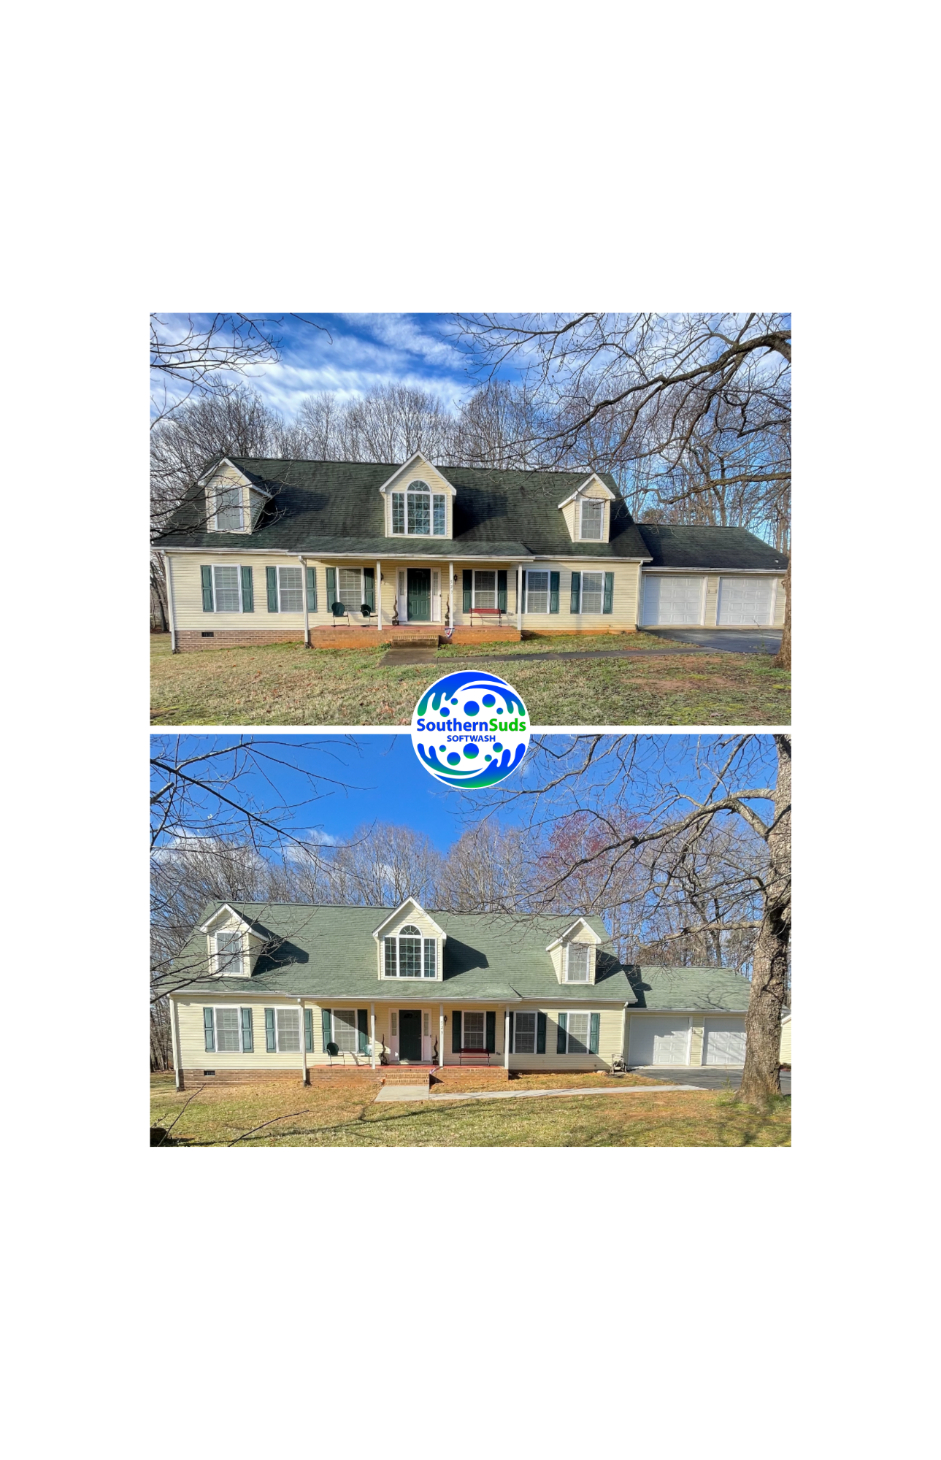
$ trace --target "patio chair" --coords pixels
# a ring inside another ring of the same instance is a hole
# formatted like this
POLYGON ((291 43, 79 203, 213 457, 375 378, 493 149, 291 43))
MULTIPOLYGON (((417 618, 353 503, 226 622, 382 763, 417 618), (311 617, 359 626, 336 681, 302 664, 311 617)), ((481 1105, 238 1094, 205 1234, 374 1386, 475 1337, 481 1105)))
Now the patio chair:
POLYGON ((364 622, 368 622, 373 613, 373 611, 369 604, 363 603, 360 610, 364 622))
POLYGON ((351 621, 349 617, 349 613, 345 605, 339 601, 335 601, 331 606, 331 610, 333 618, 333 626, 336 627, 339 619, 345 617, 348 625, 351 626, 351 621))

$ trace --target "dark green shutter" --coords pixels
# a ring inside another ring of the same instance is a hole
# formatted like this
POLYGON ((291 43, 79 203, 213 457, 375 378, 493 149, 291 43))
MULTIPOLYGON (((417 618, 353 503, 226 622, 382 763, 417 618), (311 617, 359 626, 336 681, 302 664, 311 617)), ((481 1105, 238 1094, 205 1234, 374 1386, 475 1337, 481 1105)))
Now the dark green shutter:
POLYGON ((213 1012, 212 1008, 204 1007, 204 1028, 205 1050, 209 1052, 215 1052, 215 1042, 213 1012))
POLYGON ((359 1053, 363 1054, 367 1053, 368 1033, 368 1011, 365 1009, 357 1009, 358 1045, 359 1053))
POLYGON ((557 1031, 557 1053, 566 1053, 566 1047, 567 1014, 563 1012, 557 1015, 558 1024, 557 1031))
POLYGON ((597 1054, 599 1049, 600 1013, 591 1013, 590 1018, 590 1029, 589 1052, 593 1054, 597 1054))
POLYGON ((304 1008, 304 1015, 305 1048, 307 1052, 314 1052, 313 1024, 313 1011, 309 1008, 304 1008))
POLYGON ((537 1033, 536 1052, 543 1055, 546 1051, 547 1016, 544 1012, 537 1013, 537 1033))
POLYGON ((581 572, 573 571, 571 577, 570 613, 577 614, 580 612, 580 598, 581 572))
POLYGON ((470 612, 472 605, 472 570, 463 569, 463 609, 465 613, 470 612))
POLYGON ((333 604, 336 599, 336 574, 335 569, 331 567, 327 567, 325 571, 326 575, 326 611, 331 612, 333 604))
POLYGON ((514 1011, 509 1011, 509 1050, 513 1053, 515 1042, 515 1015, 514 1011))
POLYGON ((241 1008, 241 1015, 242 1041, 243 1052, 253 1052, 253 1017, 251 1008, 241 1008))
POLYGON ((203 612, 213 612, 213 596, 212 573, 211 567, 203 565, 201 569, 202 592, 203 612))
POLYGON ((364 575, 364 602, 368 605, 371 610, 375 610, 375 572, 374 568, 367 567, 363 569, 364 575))
POLYGON ((323 1052, 327 1053, 327 1046, 331 1041, 332 1036, 331 1031, 331 1011, 325 1007, 322 1011, 322 1032, 323 1052))
POLYGON ((241 566, 242 597, 242 611, 247 613, 254 612, 253 581, 252 566, 241 566))
POLYGON ((560 576, 559 572, 550 572, 549 613, 559 613, 559 592, 560 576))
POLYGON ((278 612, 277 580, 276 575, 277 571, 275 567, 268 566, 266 569, 267 591, 267 607, 269 612, 278 612))
POLYGON ((266 1039, 266 1048, 267 1052, 276 1052, 275 1020, 275 1012, 273 1008, 265 1008, 265 1015, 266 1039))
POLYGON ((502 612, 506 612, 507 608, 507 572, 504 570, 498 570, 497 576, 498 594, 498 607, 502 612))
POLYGON ((452 1012, 452 1053, 460 1053, 461 1049, 462 1025, 462 1020, 461 1011, 457 1010, 452 1012))
POLYGON ((485 1019, 486 1029, 486 1048, 489 1053, 495 1052, 495 1041, 496 1015, 495 1011, 486 1011, 485 1019))
POLYGON ((606 572, 604 576, 604 588, 603 613, 610 614, 613 612, 613 599, 614 577, 613 572, 606 572))
POLYGON ((308 612, 317 613, 317 597, 316 570, 313 566, 308 566, 306 572, 307 596, 308 612))

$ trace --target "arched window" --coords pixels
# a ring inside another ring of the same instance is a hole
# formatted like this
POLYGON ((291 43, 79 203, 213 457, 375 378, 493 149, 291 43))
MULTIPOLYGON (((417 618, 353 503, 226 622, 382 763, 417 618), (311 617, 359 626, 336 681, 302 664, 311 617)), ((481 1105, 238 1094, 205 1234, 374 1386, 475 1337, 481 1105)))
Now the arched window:
POLYGON ((417 927, 409 924, 400 929, 397 935, 384 938, 384 976, 404 978, 437 978, 436 942, 434 938, 425 938, 417 927))
POLYGON ((446 497, 442 494, 433 494, 427 483, 417 479, 409 483, 405 491, 392 493, 392 529, 394 534, 421 535, 446 535, 446 497))

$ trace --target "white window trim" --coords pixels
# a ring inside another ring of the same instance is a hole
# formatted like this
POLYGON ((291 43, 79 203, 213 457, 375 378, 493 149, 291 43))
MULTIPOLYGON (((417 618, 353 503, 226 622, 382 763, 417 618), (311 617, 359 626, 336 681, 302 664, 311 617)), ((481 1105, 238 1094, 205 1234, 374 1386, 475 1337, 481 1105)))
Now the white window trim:
POLYGON ((213 593, 213 613, 222 613, 243 612, 242 573, 240 564, 214 564, 210 564, 212 571, 213 593), (229 569, 234 568, 236 572, 236 579, 238 591, 239 605, 238 610, 230 609, 221 609, 217 606, 218 602, 218 592, 216 584, 216 574, 219 569, 229 569))
MULTIPOLYGON (((422 972, 420 976, 395 974, 391 975, 385 973, 385 944, 387 938, 394 938, 396 945, 396 970, 400 967, 399 942, 401 930, 393 934, 385 935, 379 940, 380 958, 380 978, 390 982, 428 983, 441 981, 442 977, 440 948, 436 946, 435 955, 435 978, 429 978, 424 975, 425 959, 425 944, 430 942, 438 946, 439 940, 434 936, 429 938, 420 932, 421 948, 420 960, 422 972)), ((410 926, 407 922, 403 927, 410 926)))
POLYGON ((494 601, 492 607, 496 611, 499 601, 499 581, 498 570, 494 569, 472 569, 472 609, 476 610, 478 608, 477 599, 477 578, 478 574, 483 572, 492 573, 494 580, 493 595, 494 601))
POLYGON ((301 566, 294 564, 277 564, 275 568, 275 578, 277 594, 278 613, 303 613, 306 588, 304 570, 301 566), (297 572, 301 574, 301 607, 292 609, 283 609, 281 602, 281 573, 285 570, 297 572))
MULTIPOLYGON (((513 1014, 512 1054, 537 1054, 539 1019, 539 1013, 545 1011, 515 1010, 513 1014), (532 1014, 534 1018, 533 1041, 533 1051, 519 1051, 516 1046, 517 1034, 517 1021, 521 1013, 528 1016, 532 1014)), ((548 1030, 548 1018, 547 1020, 547 1032, 548 1030)))
POLYGON ((212 512, 212 530, 222 532, 244 532, 246 511, 244 486, 240 483, 228 483, 224 485, 213 485, 212 490, 213 503, 212 512), (220 527, 218 521, 220 505, 220 500, 226 491, 239 491, 239 504, 240 524, 238 528, 220 527))
POLYGON ((579 601, 578 616, 585 615, 604 614, 605 574, 605 570, 582 570, 579 579, 579 601), (583 605, 584 583, 585 578, 589 573, 601 578, 601 590, 600 607, 596 610, 586 610, 583 605))
MULTIPOLYGON (((330 1018, 331 1042, 339 1044, 336 1035, 336 1026, 335 1017, 338 1012, 347 1015, 351 1013, 354 1015, 354 1021, 355 1047, 353 1051, 346 1051, 340 1048, 340 1055, 362 1053, 359 1049, 358 1011, 357 1007, 349 1008, 338 1008, 331 1006, 329 1010, 330 1018)), ((368 1027, 367 1028, 366 1045, 367 1045, 366 1054, 370 1053, 368 1027)))
POLYGON ((564 947, 563 982, 584 986, 594 985, 593 945, 573 939, 564 947), (569 978, 569 950, 574 946, 585 947, 588 952, 588 976, 585 980, 569 978))
MULTIPOLYGON (((348 612, 360 614, 362 605, 365 600, 365 584, 364 569, 360 567, 349 567, 341 564, 335 566, 335 601, 343 602, 348 612), (339 580, 340 571, 347 573, 358 573, 360 578, 358 597, 355 605, 348 604, 340 595, 339 580)), ((332 603, 328 607, 328 611, 332 611, 332 603)))
POLYGON ((486 1018, 487 1010, 477 1009, 468 1009, 464 1008, 462 1011, 461 1043, 462 1049, 470 1048, 475 1049, 480 1048, 486 1050, 487 1029, 486 1018), (466 1020, 468 1015, 479 1016, 482 1020, 482 1046, 468 1046, 466 1042, 466 1020))
POLYGON ((284 1053, 299 1054, 304 1050, 305 1038, 305 1029, 303 1012, 300 1006, 288 1005, 282 1006, 274 1005, 274 1021, 276 1053, 284 1053), (280 1030, 278 1014, 292 1012, 298 1014, 299 1024, 299 1044, 297 1048, 282 1050, 280 1043, 280 1030))
MULTIPOLYGON (((242 1014, 242 1007, 254 1007, 247 1005, 236 1006, 239 1044, 239 1051, 219 1051, 219 1035, 217 1015, 221 1011, 231 1011, 233 1007, 232 1003, 221 1006, 210 1006, 213 1014, 213 1021, 214 1051, 204 1051, 204 1053, 224 1054, 253 1052, 245 1050, 244 1045, 242 1014)), ((253 1013, 253 1042, 255 1035, 255 1022, 253 1013)))
POLYGON ((244 976, 245 960, 245 942, 244 935, 241 929, 221 929, 211 935, 213 940, 213 957, 215 974, 220 977, 225 976, 221 968, 221 954, 218 941, 220 937, 238 937, 240 945, 240 973, 233 976, 244 976))
POLYGON ((406 537, 422 540, 429 538, 447 539, 448 535, 448 493, 438 490, 419 478, 413 480, 421 482, 421 487, 416 490, 413 481, 402 487, 394 488, 389 492, 389 536, 406 537), (409 530, 408 497, 410 493, 414 496, 425 498, 426 494, 429 504, 429 515, 430 529, 428 533, 413 532, 409 530), (444 533, 434 532, 434 502, 436 497, 443 497, 445 504, 444 533), (393 498, 396 494, 404 497, 404 529, 398 532, 394 527, 394 513, 393 498))
POLYGON ((532 612, 549 614, 550 610, 551 584, 551 571, 547 569, 524 569, 524 606, 523 611, 526 615, 532 612), (546 574, 546 609, 531 609, 529 605, 530 590, 529 585, 529 578, 532 573, 546 574))
POLYGON ((578 540, 588 542, 606 542, 605 529, 605 503, 604 499, 585 496, 579 499, 578 524, 578 540), (586 537, 583 531, 583 510, 586 503, 599 503, 602 509, 600 534, 596 537, 586 537))
POLYGON ((591 1016, 597 1013, 599 1017, 599 1046, 600 1044, 600 1010, 570 1010, 560 1011, 565 1012, 567 1017, 565 1030, 566 1038, 566 1047, 564 1053, 577 1055, 590 1054, 591 1022, 591 1016), (588 1020, 588 1026, 586 1038, 586 1046, 584 1051, 574 1051, 570 1050, 571 1031, 569 1021, 573 1013, 578 1014, 587 1014, 588 1020))

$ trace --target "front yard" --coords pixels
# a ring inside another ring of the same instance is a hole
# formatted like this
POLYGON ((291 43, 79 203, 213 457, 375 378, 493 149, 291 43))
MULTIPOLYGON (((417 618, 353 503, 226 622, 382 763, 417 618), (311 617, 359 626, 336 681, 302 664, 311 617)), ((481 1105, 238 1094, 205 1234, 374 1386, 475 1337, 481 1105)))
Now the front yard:
MULTIPOLYGON (((436 1106, 431 1102, 373 1104, 377 1086, 357 1079, 323 1081, 304 1088, 299 1081, 211 1087, 176 1093, 172 1075, 152 1075, 152 1124, 167 1128, 186 1101, 190 1101, 170 1137, 175 1147, 223 1146, 268 1121, 276 1121, 239 1142, 240 1146, 455 1146, 544 1146, 548 1147, 611 1146, 790 1146, 790 1099, 782 1096, 763 1112, 740 1104, 728 1094, 696 1090, 617 1096, 453 1102, 436 1106)), ((534 1088, 546 1088, 549 1080, 531 1076, 534 1088)), ((511 1082, 506 1089, 526 1088, 521 1082, 511 1082)))
MULTIPOLYGON (((468 649, 457 646, 440 651, 432 664, 384 666, 382 649, 309 649, 290 643, 171 655, 169 635, 152 635, 152 722, 156 725, 407 725, 419 694, 436 679, 467 658, 492 670, 520 690, 535 725, 782 725, 790 722, 790 674, 773 667, 770 656, 726 653, 658 656, 648 659, 552 659, 545 656, 574 646, 552 639, 468 649)), ((580 639, 577 649, 664 647, 663 641, 641 634, 580 639)))

